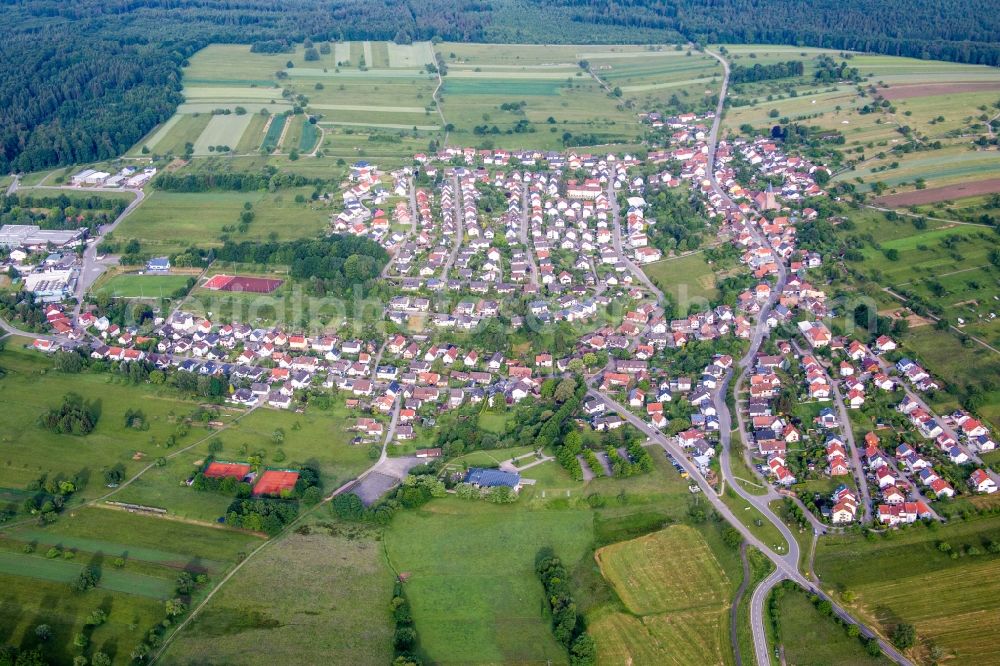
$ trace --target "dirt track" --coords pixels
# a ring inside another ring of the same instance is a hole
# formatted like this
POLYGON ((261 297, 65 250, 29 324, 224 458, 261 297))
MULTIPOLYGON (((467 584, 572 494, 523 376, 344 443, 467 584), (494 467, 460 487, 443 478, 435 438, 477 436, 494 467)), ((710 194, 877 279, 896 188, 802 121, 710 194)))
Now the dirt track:
POLYGON ((956 94, 974 92, 986 92, 1000 89, 1000 81, 988 82, 965 82, 908 84, 894 85, 886 89, 879 90, 878 94, 889 100, 896 100, 930 96, 956 94))
POLYGON ((872 200, 875 205, 891 207, 906 207, 916 205, 928 204, 937 202, 1000 192, 1000 178, 992 178, 973 182, 933 188, 883 196, 872 200))

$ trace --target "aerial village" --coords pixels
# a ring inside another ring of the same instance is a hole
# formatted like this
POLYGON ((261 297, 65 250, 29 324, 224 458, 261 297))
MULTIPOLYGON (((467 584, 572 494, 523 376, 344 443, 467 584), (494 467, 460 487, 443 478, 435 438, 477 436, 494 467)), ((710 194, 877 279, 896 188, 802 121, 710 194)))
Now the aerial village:
MULTIPOLYGON (((712 115, 667 117, 650 112, 642 119, 662 135, 664 147, 645 156, 447 148, 413 156, 413 166, 387 172, 366 161, 353 164, 329 231, 364 236, 382 245, 391 256, 381 275, 395 294, 383 304, 384 336, 366 337, 347 327, 313 335, 293 327, 208 319, 180 309, 158 313, 150 326, 119 326, 92 305, 73 308, 73 280, 51 287, 36 277, 51 332, 33 342, 41 353, 87 344, 91 357, 115 364, 142 362, 161 371, 227 379, 229 403, 247 409, 305 410, 316 392, 327 393, 349 410, 358 443, 381 443, 422 459, 443 456, 440 447, 411 448, 443 413, 470 405, 510 406, 539 396, 547 379, 582 375, 587 391, 576 418, 596 433, 634 427, 648 445, 674 461, 685 456, 710 483, 718 483, 718 458, 733 427, 743 445, 731 450, 783 494, 801 500, 815 525, 830 529, 859 523, 889 526, 938 519, 934 504, 958 494, 997 492, 997 477, 978 457, 997 445, 988 428, 964 411, 936 415, 921 396, 938 388, 934 376, 900 353, 889 335, 869 341, 831 333, 830 320, 840 315, 815 277, 824 259, 814 248, 798 246, 796 228, 819 215, 803 202, 824 192, 813 176, 826 168, 783 153, 779 144, 762 138, 719 141, 713 165, 707 136, 712 115), (739 272, 749 284, 731 305, 720 302, 675 309, 642 267, 672 260, 654 241, 657 220, 646 198, 664 189, 689 192, 704 212, 705 231, 715 243, 735 247, 739 272), (515 355, 484 342, 498 338, 476 334, 495 324, 504 335, 555 327, 573 336, 559 349, 537 349, 515 355), (892 399, 893 419, 874 418, 872 428, 859 428, 850 416, 892 399), (756 335, 766 338, 752 365, 742 368, 734 361, 756 335), (732 384, 736 384, 735 424, 722 423, 720 409, 732 384), (686 349, 716 350, 694 368, 686 349), (757 174, 750 183, 737 181, 736 163, 757 174)), ((0 239, 15 261, 39 242, 80 242, 80 236, 51 240, 30 229, 3 229, 0 239)), ((518 488, 517 471, 470 470, 470 484, 518 488)), ((294 470, 271 470, 257 481, 255 493, 275 494, 295 484, 294 470)), ((604 452, 577 456, 585 478, 610 473, 614 461, 604 452)), ((250 468, 239 462, 213 462, 205 476, 245 478, 250 468)), ((205 288, 270 291, 234 276, 215 276, 205 288)), ((637 452, 623 448, 617 454, 634 461, 637 452)))

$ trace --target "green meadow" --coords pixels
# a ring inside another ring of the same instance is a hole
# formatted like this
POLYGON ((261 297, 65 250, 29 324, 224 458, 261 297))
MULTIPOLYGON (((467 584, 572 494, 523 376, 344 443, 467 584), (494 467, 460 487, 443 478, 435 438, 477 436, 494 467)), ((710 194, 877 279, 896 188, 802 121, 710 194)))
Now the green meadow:
POLYGON ((154 190, 146 199, 116 230, 116 236, 122 240, 138 239, 144 250, 154 254, 166 254, 184 249, 193 243, 202 246, 222 245, 222 235, 227 234, 235 241, 276 239, 285 240, 319 235, 328 226, 331 210, 310 202, 311 187, 281 190, 277 192, 228 192, 180 193, 154 190), (246 233, 240 234, 235 229, 240 221, 240 215, 246 202, 253 204, 254 218, 246 233), (307 199, 302 203, 295 203, 295 195, 301 195, 307 199), (231 227, 234 231, 226 232, 222 227, 231 227))

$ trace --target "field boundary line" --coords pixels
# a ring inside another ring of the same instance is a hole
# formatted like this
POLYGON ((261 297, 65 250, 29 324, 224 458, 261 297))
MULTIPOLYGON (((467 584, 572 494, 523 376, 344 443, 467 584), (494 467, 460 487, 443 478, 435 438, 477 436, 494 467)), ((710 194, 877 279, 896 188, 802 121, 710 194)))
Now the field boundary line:
POLYGON ((881 212, 893 212, 899 215, 915 218, 923 217, 925 219, 953 224, 960 225, 980 227, 990 229, 994 227, 981 223, 967 222, 917 214, 908 211, 884 207, 881 207, 870 204, 862 204, 864 207, 881 212))
MULTIPOLYGON (((1000 350, 992 346, 988 343, 976 336, 961 330, 953 325, 949 324, 949 329, 976 342, 985 348, 999 355, 1000 355, 1000 350)), ((883 291, 908 306, 910 300, 894 291, 889 287, 883 287, 883 291)), ((935 315, 928 313, 926 316, 936 322, 941 320, 935 315)))
POLYGON ((164 640, 158 651, 150 660, 150 664, 156 663, 176 637, 200 612, 220 589, 249 561, 270 544, 280 541, 288 535, 292 528, 321 507, 332 501, 335 497, 351 488, 354 484, 367 475, 379 464, 375 463, 355 478, 343 484, 324 499, 298 516, 278 533, 264 541, 249 553, 212 588, 204 598, 164 640))

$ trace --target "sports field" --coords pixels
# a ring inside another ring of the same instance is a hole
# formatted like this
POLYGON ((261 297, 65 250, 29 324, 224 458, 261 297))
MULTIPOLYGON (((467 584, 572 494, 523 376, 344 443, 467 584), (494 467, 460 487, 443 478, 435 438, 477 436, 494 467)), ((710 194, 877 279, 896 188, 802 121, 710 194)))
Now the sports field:
POLYGON ((727 633, 727 614, 730 601, 730 585, 725 573, 702 535, 691 527, 676 525, 643 537, 605 547, 597 551, 596 558, 602 573, 612 586, 628 612, 609 612, 599 616, 591 623, 601 663, 662 663, 678 664, 727 662, 731 657, 727 633))
POLYGON ((151 275, 121 274, 113 277, 96 285, 92 291, 97 294, 102 294, 114 297, 125 298, 170 298, 175 291, 186 287, 189 276, 185 275, 151 275))

